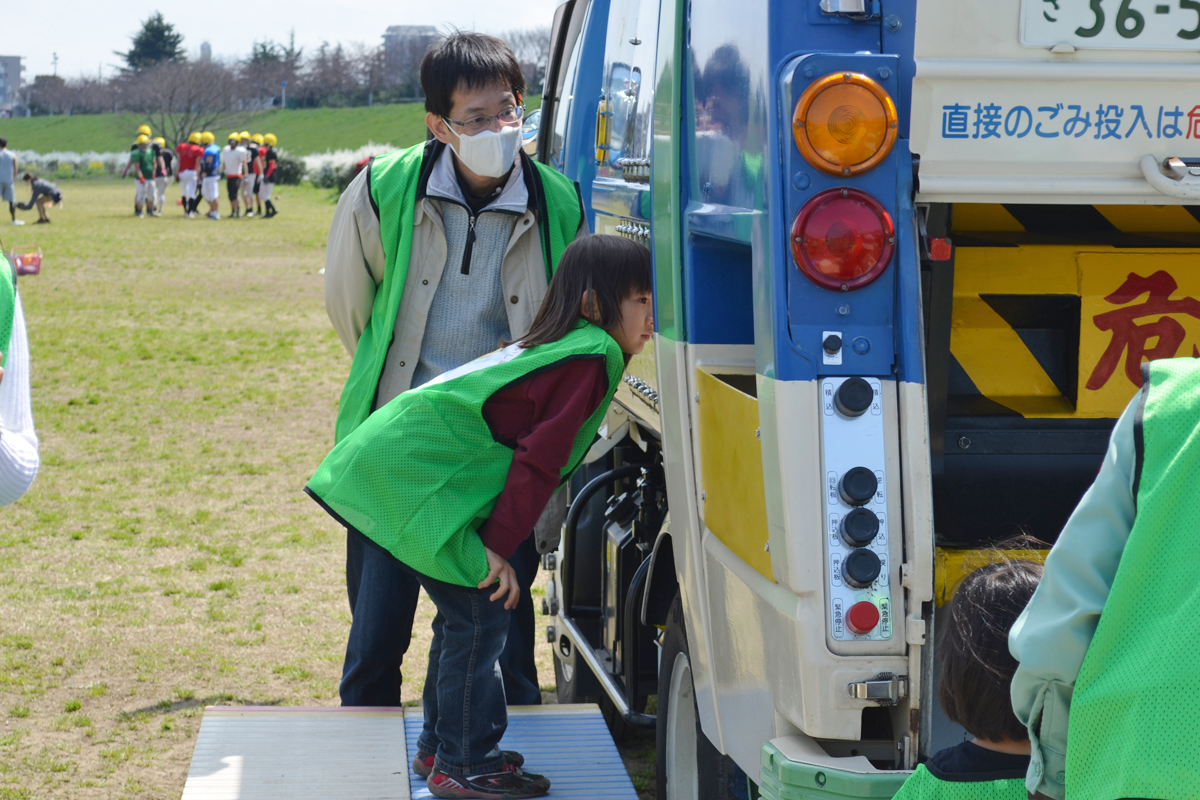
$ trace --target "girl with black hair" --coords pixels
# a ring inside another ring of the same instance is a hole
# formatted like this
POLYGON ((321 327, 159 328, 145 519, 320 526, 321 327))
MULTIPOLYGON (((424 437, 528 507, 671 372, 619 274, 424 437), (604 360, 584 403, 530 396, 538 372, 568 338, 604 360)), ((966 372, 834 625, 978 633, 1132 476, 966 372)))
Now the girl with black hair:
POLYGON ((437 607, 424 694, 425 723, 413 767, 436 797, 508 798, 541 796, 550 789, 547 778, 522 771, 523 757, 498 749, 507 724, 504 687, 496 667, 520 590, 507 559, 529 535, 554 491, 571 477, 592 444, 629 358, 642 350, 653 334, 650 255, 647 249, 630 240, 604 235, 583 237, 566 248, 531 329, 524 338, 402 394, 377 411, 332 449, 305 490, 341 523, 356 530, 414 574, 437 607))

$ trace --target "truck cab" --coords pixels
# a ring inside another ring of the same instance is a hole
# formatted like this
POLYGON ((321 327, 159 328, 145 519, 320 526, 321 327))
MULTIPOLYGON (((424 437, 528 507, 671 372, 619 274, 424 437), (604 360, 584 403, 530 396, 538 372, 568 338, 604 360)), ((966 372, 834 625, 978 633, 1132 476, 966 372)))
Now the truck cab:
POLYGON ((1189 44, 1200 30, 1200 5, 1107 8, 1101 0, 1025 0, 1005 5, 906 0, 569 0, 555 14, 537 157, 579 182, 592 230, 642 241, 653 254, 657 332, 652 347, 632 361, 589 464, 573 481, 571 506, 546 601, 560 700, 600 699, 616 724, 657 727, 659 797, 726 797, 746 778, 763 797, 834 794, 890 798, 916 764, 964 735, 937 710, 933 645, 939 612, 964 574, 1003 554, 995 547, 1025 534, 1018 557, 1040 559, 1098 470, 1114 420, 1139 387, 1142 360, 1200 353, 1200 278, 1192 265, 1200 249, 1200 105, 1190 109, 1181 92, 1200 55, 1189 44))

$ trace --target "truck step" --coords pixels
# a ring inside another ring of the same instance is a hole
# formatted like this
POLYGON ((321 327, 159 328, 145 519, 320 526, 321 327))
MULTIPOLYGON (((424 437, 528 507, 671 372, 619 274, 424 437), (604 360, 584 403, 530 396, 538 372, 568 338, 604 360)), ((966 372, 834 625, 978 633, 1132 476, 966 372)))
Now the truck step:
MULTIPOLYGON (((206 707, 181 800, 413 800, 430 797, 423 779, 409 773, 422 723, 422 709, 316 707, 215 707, 206 707)), ((548 775, 552 782, 551 797, 597 800, 637 800, 637 796, 598 708, 594 704, 509 708, 509 725, 502 747, 524 753, 528 770, 548 775)))

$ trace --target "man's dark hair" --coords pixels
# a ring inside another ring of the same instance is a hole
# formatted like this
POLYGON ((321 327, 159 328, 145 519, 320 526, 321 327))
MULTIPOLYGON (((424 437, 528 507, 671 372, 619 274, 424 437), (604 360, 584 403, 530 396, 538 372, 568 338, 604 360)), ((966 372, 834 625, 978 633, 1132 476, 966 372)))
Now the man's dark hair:
POLYGON ((580 319, 581 301, 586 291, 593 299, 597 325, 608 332, 620 324, 620 306, 622 301, 637 293, 652 291, 651 258, 648 248, 632 240, 610 235, 590 235, 576 240, 565 249, 542 304, 529 332, 521 341, 525 348, 557 341, 571 331, 580 319))
POLYGON ((29 181, 33 180, 35 176, 32 173, 26 172, 23 177, 24 182, 25 181, 29 181))
POLYGON ((1030 600, 1042 576, 1043 565, 1030 561, 1013 560, 990 564, 972 573, 962 581, 947 609, 946 620, 938 632, 935 652, 939 670, 938 699, 948 718, 975 736, 994 741, 1002 740, 1023 741, 1028 740, 1028 732, 1013 712, 1010 696, 1011 681, 1018 664, 1008 650, 1009 630, 1030 600))
POLYGON ((0 137, 0 148, 3 148, 7 147, 7 139, 4 137, 0 137))
POLYGON ((478 33, 456 32, 441 39, 426 52, 420 65, 420 80, 425 96, 425 107, 427 112, 443 117, 450 115, 453 106, 452 95, 456 89, 479 90, 496 83, 508 86, 518 99, 524 94, 526 87, 519 63, 509 46, 498 38, 478 33))

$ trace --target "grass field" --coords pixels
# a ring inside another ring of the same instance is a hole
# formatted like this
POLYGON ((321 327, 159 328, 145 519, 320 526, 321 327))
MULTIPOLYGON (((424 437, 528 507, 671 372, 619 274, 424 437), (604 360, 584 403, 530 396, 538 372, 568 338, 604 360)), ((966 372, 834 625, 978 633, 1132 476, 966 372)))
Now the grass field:
MULTIPOLYGON (((233 128, 276 133, 281 147, 296 156, 341 149, 356 149, 369 143, 390 143, 400 147, 421 141, 425 138, 424 107, 422 102, 371 107, 276 110, 242 118, 233 117, 216 134, 220 143, 233 128)), ((41 152, 121 152, 127 150, 138 126, 146 122, 141 116, 128 114, 107 114, 103 115, 49 116, 0 120, 0 137, 8 138, 11 149, 41 152)), ((540 105, 540 97, 528 98, 527 107, 531 111, 540 105)))
MULTIPOLYGON (((320 270, 332 206, 325 191, 287 187, 276 191, 281 215, 269 220, 184 221, 173 204, 163 219, 136 219, 131 215, 132 186, 115 182, 63 183, 66 206, 52 211, 52 226, 0 227, 6 245, 38 244, 46 251, 42 275, 21 278, 20 288, 31 338, 34 411, 41 442, 42 470, 26 498, 0 511, 0 798, 178 798, 204 705, 214 703, 335 705, 348 617, 343 575, 344 533, 300 489, 330 446, 336 402, 349 363, 324 314, 320 270)), ((416 701, 421 690, 432 608, 424 600, 405 671, 404 700, 416 701)), ((640 788, 652 784, 652 738, 641 737, 629 749, 631 769, 640 788)), ((539 671, 545 689, 553 688, 548 646, 538 645, 539 671)))

